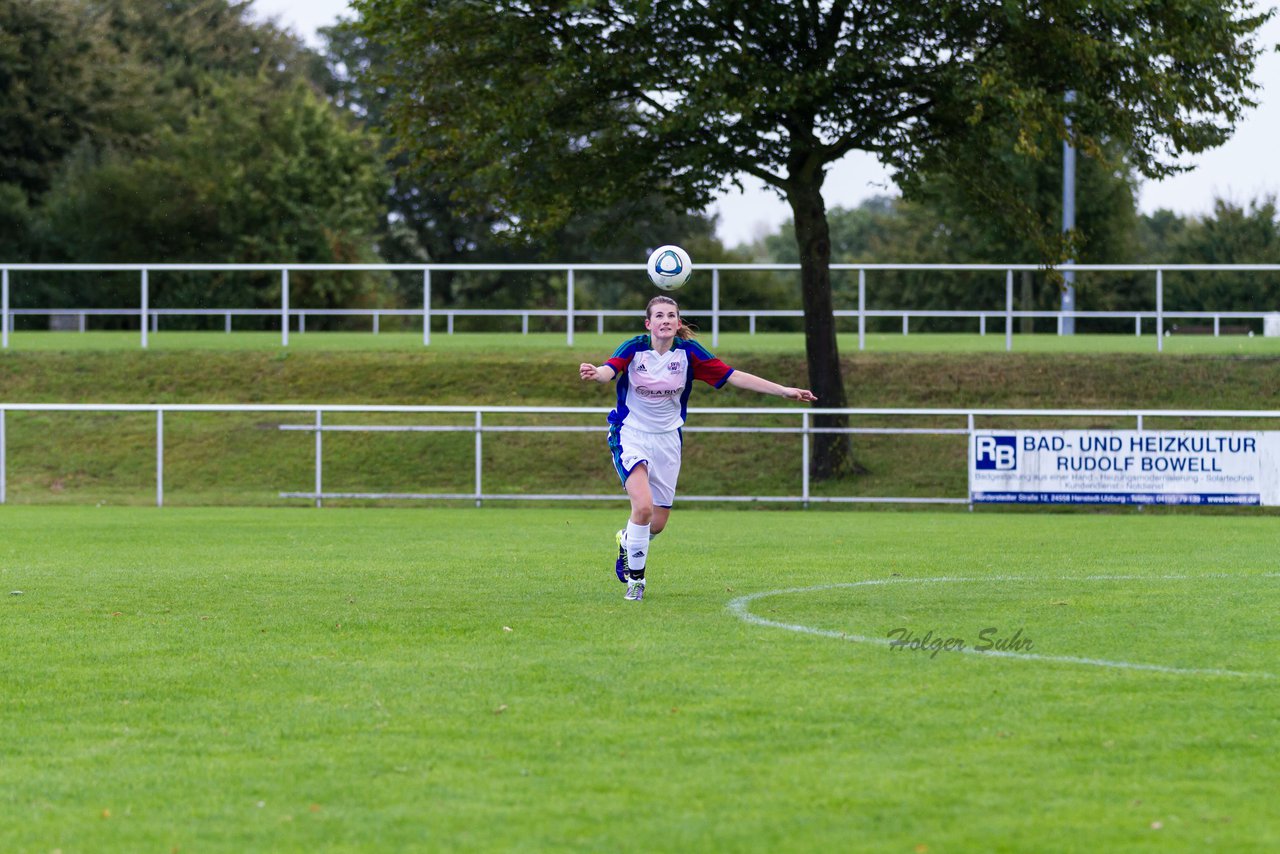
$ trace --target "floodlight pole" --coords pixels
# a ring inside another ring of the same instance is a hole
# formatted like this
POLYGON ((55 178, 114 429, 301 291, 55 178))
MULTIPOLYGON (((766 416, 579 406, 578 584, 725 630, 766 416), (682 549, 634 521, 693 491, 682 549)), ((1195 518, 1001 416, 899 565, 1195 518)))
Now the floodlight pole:
MULTIPOLYGON (((1071 140, 1072 119, 1069 111, 1065 117, 1065 123, 1067 134, 1063 144, 1063 176, 1062 199, 1063 217, 1062 230, 1064 235, 1073 230, 1076 224, 1076 204, 1075 195, 1076 173, 1076 152, 1071 140)), ((1069 270, 1064 273, 1064 284, 1061 300, 1061 310, 1060 335, 1071 335, 1075 334, 1075 318, 1072 313, 1076 309, 1075 272, 1069 270)), ((1065 96, 1065 100, 1068 105, 1075 103, 1077 94, 1070 89, 1065 96)), ((1068 264, 1074 263, 1074 259, 1067 259, 1068 264)))

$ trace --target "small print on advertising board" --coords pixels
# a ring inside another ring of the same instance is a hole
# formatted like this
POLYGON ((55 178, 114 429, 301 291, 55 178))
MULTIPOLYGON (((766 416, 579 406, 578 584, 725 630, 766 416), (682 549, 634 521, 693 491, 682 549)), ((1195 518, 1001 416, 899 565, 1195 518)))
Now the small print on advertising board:
POLYGON ((1280 432, 1219 431, 983 430, 972 433, 969 454, 970 500, 975 503, 1094 504, 1280 505, 1280 432))

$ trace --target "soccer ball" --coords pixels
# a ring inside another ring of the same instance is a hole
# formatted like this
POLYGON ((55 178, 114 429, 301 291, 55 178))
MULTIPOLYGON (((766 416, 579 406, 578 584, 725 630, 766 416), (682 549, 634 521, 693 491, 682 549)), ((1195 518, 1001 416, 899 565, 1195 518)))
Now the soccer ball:
POLYGON ((675 245, 663 245, 654 250, 648 258, 647 269, 651 282, 660 289, 670 291, 678 289, 685 285, 694 269, 689 256, 685 250, 675 245))

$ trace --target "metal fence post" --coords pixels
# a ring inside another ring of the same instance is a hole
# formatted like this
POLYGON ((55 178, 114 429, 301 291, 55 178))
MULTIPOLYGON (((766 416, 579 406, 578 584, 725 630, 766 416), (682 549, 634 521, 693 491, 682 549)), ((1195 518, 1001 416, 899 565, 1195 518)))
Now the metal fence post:
POLYGON ((858 269, 858 348, 860 351, 865 350, 865 333, 866 319, 865 315, 866 305, 866 273, 865 269, 858 269))
POLYGON ((289 340, 289 274, 287 269, 282 270, 281 289, 282 346, 288 346, 289 340))
POLYGON ((1157 269, 1156 274, 1156 316, 1157 348, 1158 352, 1163 352, 1163 339, 1164 335, 1163 320, 1163 285, 1162 270, 1157 269))
POLYGON ((806 509, 809 505, 810 487, 810 413, 806 410, 801 412, 802 420, 802 493, 803 505, 806 509))
POLYGON ((0 340, 0 347, 8 349, 10 324, 9 309, 9 271, 6 267, 2 273, 2 284, 0 284, 0 340))
POLYGON ((162 409, 156 409, 156 432, 156 499, 157 507, 162 507, 164 490, 163 486, 164 434, 164 413, 162 409))
POLYGON ((574 270, 570 267, 567 272, 567 305, 566 316, 567 338, 567 346, 573 347, 574 342, 574 298, 575 294, 574 277, 574 270))
POLYGON ((482 412, 477 409, 475 416, 475 504, 478 509, 482 505, 482 412))
POLYGON ((1010 269, 1006 273, 1006 289, 1005 336, 1006 352, 1010 352, 1012 348, 1013 322, 1013 309, 1014 271, 1010 269))
POLYGON ((141 270, 140 295, 141 345, 144 349, 148 347, 148 317, 149 287, 148 272, 145 268, 141 270))
POLYGON ((315 415, 315 468, 314 472, 315 478, 315 507, 320 508, 322 504, 322 433, 322 410, 317 409, 315 415))
MULTIPOLYGON (((967 467, 972 472, 973 462, 973 456, 975 419, 973 413, 971 412, 967 414, 967 430, 968 428, 967 440, 968 446, 966 455, 967 461, 967 467)), ((972 500, 968 504, 968 511, 973 513, 974 507, 972 500)), ((972 497, 972 488, 970 484, 969 491, 971 500, 972 497)), ((1009 276, 1012 277, 1011 270, 1009 276)), ((968 481, 968 473, 966 477, 968 481)))
POLYGON ((431 273, 429 269, 423 269, 423 346, 430 346, 431 321, 431 273))
POLYGON ((712 270, 712 342, 713 348, 718 348, 718 342, 720 326, 720 280, 719 278, 720 270, 716 268, 712 270))

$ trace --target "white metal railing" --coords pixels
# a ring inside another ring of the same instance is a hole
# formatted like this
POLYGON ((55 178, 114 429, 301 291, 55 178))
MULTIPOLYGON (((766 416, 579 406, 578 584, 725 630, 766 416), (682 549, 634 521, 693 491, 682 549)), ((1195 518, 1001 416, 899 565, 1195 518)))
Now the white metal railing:
MULTIPOLYGON (((455 317, 501 316, 522 318, 522 332, 527 334, 530 317, 564 318, 568 345, 572 347, 577 319, 595 318, 598 332, 603 332, 605 317, 635 317, 638 312, 575 307, 575 272, 641 272, 641 264, 37 264, 0 264, 0 347, 7 348, 16 315, 75 315, 83 332, 86 317, 102 315, 139 317, 142 347, 148 347, 148 334, 158 330, 161 316, 222 316, 230 333, 232 316, 271 316, 280 318, 281 344, 287 347, 291 326, 296 322, 299 332, 304 332, 307 316, 371 316, 375 334, 384 315, 421 318, 424 347, 430 344, 433 317, 445 317, 447 333, 452 333, 455 317), (359 271, 416 272, 422 274, 422 308, 407 309, 304 309, 290 306, 289 272, 354 272, 359 271), (566 286, 565 307, 536 309, 472 309, 431 307, 431 272, 519 272, 564 273, 566 286), (277 272, 282 280, 280 309, 214 308, 153 308, 149 301, 149 275, 153 272, 277 272), (10 304, 11 272, 135 272, 139 274, 138 307, 101 309, 75 308, 13 308, 10 304)), ((1056 268, 1065 273, 1088 272, 1150 273, 1153 277, 1153 309, 1128 311, 1035 311, 1014 309, 1014 272, 1044 270, 1039 264, 831 264, 832 272, 857 272, 857 309, 835 310, 836 318, 856 318, 860 351, 866 348, 866 319, 871 318, 901 318, 903 335, 909 334, 910 318, 969 318, 978 320, 980 334, 986 335, 988 320, 1002 321, 1006 350, 1012 351, 1015 318, 1055 318, 1059 335, 1066 319, 1132 319, 1136 335, 1141 336, 1144 320, 1151 323, 1158 351, 1162 351, 1166 319, 1198 319, 1212 321, 1215 336, 1223 319, 1262 320, 1277 312, 1205 311, 1173 311, 1165 309, 1163 277, 1166 272, 1215 272, 1280 274, 1280 264, 1223 265, 1069 264, 1056 268), (1003 273, 1005 277, 1005 301, 1002 307, 955 310, 868 308, 866 304, 866 274, 877 271, 1003 273)), ((752 334, 759 318, 804 316, 800 310, 723 309, 720 298, 721 271, 800 271, 798 264, 702 264, 712 277, 712 304, 709 309, 681 308, 690 318, 710 318, 712 346, 718 346, 721 318, 747 318, 752 334)))
MULTIPOLYGON (((314 433, 314 482, 311 490, 279 492, 279 497, 312 499, 319 508, 325 499, 468 500, 479 506, 486 500, 559 501, 625 501, 621 491, 611 494, 540 494, 487 492, 484 487, 483 438, 486 434, 522 432, 560 433, 571 432, 606 434, 605 407, 435 406, 270 404, 90 404, 0 403, 0 505, 6 502, 7 457, 6 424, 8 412, 155 413, 155 486, 157 507, 164 504, 164 434, 166 413, 268 413, 310 416, 308 423, 280 424, 279 430, 314 433), (475 434, 473 488, 464 491, 411 493, 326 491, 324 487, 323 436, 331 432, 446 432, 475 434), (325 416, 356 414, 438 415, 469 416, 470 424, 369 425, 327 423, 325 416), (594 416, 593 424, 533 425, 486 425, 486 415, 594 416)), ((681 502, 764 502, 812 504, 829 503, 969 504, 968 496, 891 497, 814 495, 808 472, 812 437, 819 434, 964 436, 967 444, 977 428, 976 419, 1085 418, 1133 419, 1138 430, 1146 429, 1147 418, 1280 419, 1280 410, 1049 409, 926 408, 743 408, 690 408, 695 424, 703 416, 738 416, 749 419, 786 417, 800 422, 790 427, 731 426, 695 426, 683 428, 690 433, 788 434, 801 436, 799 495, 680 495, 681 502), (957 426, 827 428, 814 426, 814 418, 826 415, 847 415, 853 420, 954 418, 957 426)), ((989 430, 996 425, 986 424, 980 429, 989 430)))

